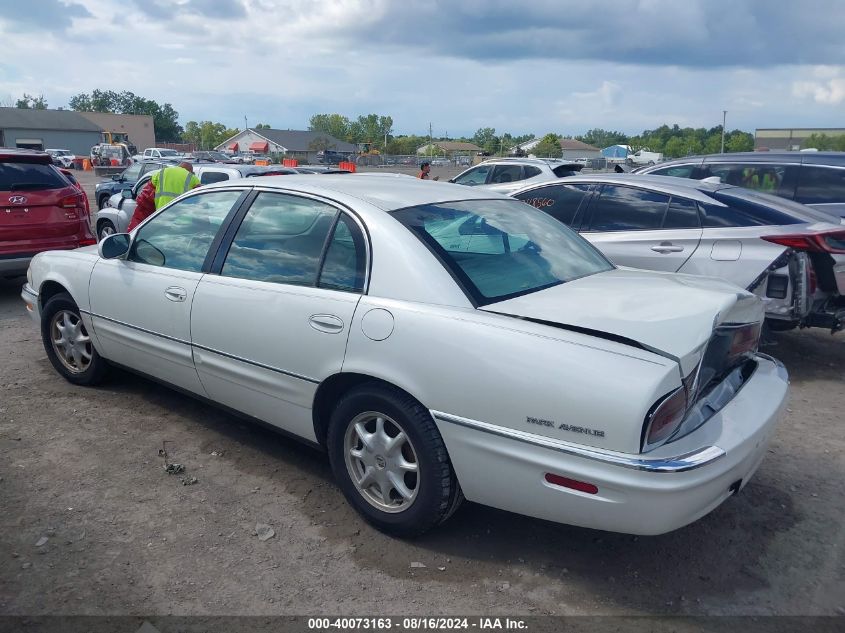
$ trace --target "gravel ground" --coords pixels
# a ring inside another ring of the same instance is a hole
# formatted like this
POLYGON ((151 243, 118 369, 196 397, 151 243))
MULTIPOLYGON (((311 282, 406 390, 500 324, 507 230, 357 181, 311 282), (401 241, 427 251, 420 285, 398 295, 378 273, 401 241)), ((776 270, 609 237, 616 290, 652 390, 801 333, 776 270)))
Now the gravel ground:
POLYGON ((134 375, 117 371, 102 388, 76 388, 59 377, 47 361, 36 327, 24 313, 19 296, 21 279, 0 284, 0 615, 75 614, 217 614, 221 615, 322 614, 362 615, 385 614, 745 614, 832 615, 845 613, 845 503, 842 492, 845 470, 845 335, 805 331, 784 333, 766 351, 784 361, 792 377, 792 402, 760 469, 744 491, 695 524, 661 537, 635 537, 552 524, 468 503, 445 526, 415 541, 399 541, 378 533, 359 520, 334 484, 325 455, 134 375), (164 473, 158 451, 166 440, 169 454, 199 481, 189 486, 164 473), (255 532, 257 523, 271 525, 276 535, 262 542, 255 532))

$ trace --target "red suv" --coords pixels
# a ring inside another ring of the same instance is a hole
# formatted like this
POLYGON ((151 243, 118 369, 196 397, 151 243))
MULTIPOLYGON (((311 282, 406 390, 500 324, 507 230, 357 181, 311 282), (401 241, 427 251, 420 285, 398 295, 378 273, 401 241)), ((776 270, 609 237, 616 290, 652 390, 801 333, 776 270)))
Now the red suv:
POLYGON ((45 153, 26 150, 0 148, 0 276, 9 277, 24 274, 33 255, 41 251, 71 249, 97 243, 91 230, 87 197, 79 186, 51 164, 51 156, 45 153))

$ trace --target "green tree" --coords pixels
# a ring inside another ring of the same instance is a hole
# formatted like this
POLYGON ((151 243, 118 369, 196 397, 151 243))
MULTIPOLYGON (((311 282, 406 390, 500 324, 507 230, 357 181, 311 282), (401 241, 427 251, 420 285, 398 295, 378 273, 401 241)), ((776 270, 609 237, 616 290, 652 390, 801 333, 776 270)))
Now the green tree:
POLYGON ((16 107, 22 109, 31 109, 44 110, 48 108, 48 105, 43 94, 36 96, 34 96, 24 93, 22 98, 16 101, 16 107))
POLYGON ((96 89, 89 94, 83 93, 75 95, 70 99, 69 104, 72 110, 126 114, 149 115, 153 117, 156 139, 161 141, 174 142, 181 140, 183 129, 178 123, 178 112, 168 103, 161 104, 128 91, 118 93, 110 90, 102 90, 96 89))
POLYGON ((735 130, 726 135, 725 146, 726 152, 741 152, 752 151, 754 147, 754 138, 752 134, 739 130, 735 130))
POLYGON ((496 135, 495 128, 488 127, 478 129, 471 139, 472 142, 486 151, 493 153, 497 152, 499 150, 500 140, 496 135))
POLYGON ((531 151, 535 156, 547 158, 560 158, 562 154, 562 149, 560 143, 560 139, 556 133, 550 133, 542 137, 538 144, 531 151))
POLYGON ((252 129, 272 129, 271 124, 259 123, 252 129))
POLYGON ((189 121, 185 127, 182 137, 185 142, 192 143, 199 149, 211 149, 219 145, 239 132, 239 129, 229 129, 224 124, 207 121, 198 122, 194 121, 189 121))
POLYGON ((590 129, 586 134, 579 136, 575 136, 576 139, 593 146, 601 149, 616 144, 629 144, 627 135, 616 131, 609 131, 599 128, 590 129))
POLYGON ((339 140, 349 140, 351 124, 348 118, 339 114, 316 114, 311 117, 309 123, 309 130, 317 132, 322 132, 339 140))

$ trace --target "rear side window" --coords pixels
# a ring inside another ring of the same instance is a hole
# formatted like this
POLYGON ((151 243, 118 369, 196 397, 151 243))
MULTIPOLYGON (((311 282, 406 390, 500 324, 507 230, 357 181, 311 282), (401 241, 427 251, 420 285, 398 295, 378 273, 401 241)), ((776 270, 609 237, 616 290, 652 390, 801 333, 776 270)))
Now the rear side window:
POLYGON ((518 165, 497 165, 494 169, 490 184, 508 183, 510 182, 522 180, 524 177, 522 173, 522 167, 518 165))
POLYGON ((538 188, 514 196, 569 226, 573 226, 576 218, 576 214, 582 202, 590 191, 590 185, 556 185, 538 188))
POLYGON ((702 223, 704 227, 714 228, 758 226, 776 226, 805 223, 805 219, 794 217, 778 209, 775 205, 778 199, 765 200, 769 196, 757 196, 752 192, 742 192, 736 189, 731 189, 730 193, 716 192, 710 195, 716 200, 728 206, 722 206, 714 204, 702 204, 702 223))
POLYGON ((698 229, 701 225, 697 205, 692 201, 681 198, 672 197, 663 225, 663 229, 682 229, 691 228, 698 229))
POLYGON ((0 191, 30 191, 68 187, 68 182, 59 172, 49 165, 30 163, 5 162, 0 164, 0 191))
POLYGON ((317 280, 319 265, 322 254, 337 213, 336 208, 314 200, 284 194, 260 193, 250 208, 236 234, 226 258, 221 272, 223 276, 277 283, 314 286, 317 280))
POLYGON ((229 179, 228 173, 220 172, 208 171, 204 171, 201 176, 200 179, 201 184, 206 184, 224 181, 229 179))
POLYGON ((616 185, 604 185, 600 197, 592 206, 592 217, 588 231, 603 232, 660 229, 669 203, 669 195, 616 185))
POLYGON ((803 165, 800 170, 799 181, 795 200, 805 204, 839 203, 845 202, 845 169, 819 166, 813 166, 803 165))
POLYGON ((362 292, 365 273, 365 249, 363 236, 358 228, 351 219, 342 213, 335 228, 327 250, 324 262, 319 276, 318 287, 339 290, 355 292, 362 292))
POLYGON ((525 179, 534 177, 540 175, 542 172, 542 170, 535 166, 527 165, 523 167, 523 178, 525 179))

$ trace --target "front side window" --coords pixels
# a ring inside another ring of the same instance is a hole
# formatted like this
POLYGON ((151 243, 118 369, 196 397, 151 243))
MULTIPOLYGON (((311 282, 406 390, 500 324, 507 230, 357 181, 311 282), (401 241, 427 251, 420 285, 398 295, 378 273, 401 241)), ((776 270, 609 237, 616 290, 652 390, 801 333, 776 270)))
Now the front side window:
POLYGON ((136 163, 129 167, 123 172, 121 176, 123 180, 135 182, 140 176, 143 165, 140 163, 136 163))
POLYGON ((316 284, 321 258, 338 211, 334 207, 315 200, 284 194, 261 192, 247 213, 237 232, 227 255, 221 272, 223 276, 269 282, 312 286, 316 284))
POLYGON ((234 191, 203 193, 186 198, 172 205, 152 218, 137 231, 127 259, 131 261, 186 271, 201 272, 209 248, 221 225, 240 197, 242 192, 234 191))
POLYGON ((457 184, 467 185, 471 186, 485 184, 492 167, 491 165, 479 165, 479 166, 468 171, 456 178, 454 182, 457 184))
POLYGON ((617 185, 604 185, 599 200, 592 205, 592 217, 588 231, 598 232, 646 230, 660 229, 669 203, 669 195, 617 185))
POLYGON ((568 226, 572 226, 576 218, 576 214, 582 202, 588 195, 590 191, 590 185, 556 185, 537 188, 514 196, 549 215, 568 226))
POLYGON ((803 165, 800 170, 799 182, 795 200, 805 204, 845 203, 845 169, 828 167, 803 165))
POLYGON ((750 163, 745 164, 738 163, 734 164, 712 164, 707 166, 709 176, 717 176, 724 183, 773 194, 779 190, 783 181, 786 171, 786 166, 780 166, 750 163))
POLYGON ((495 166, 490 182, 490 184, 494 184, 507 183, 522 180, 523 178, 522 167, 519 165, 510 165, 507 164, 495 166))
POLYGON ((694 165, 680 165, 676 166, 666 167, 660 169, 647 171, 649 175, 659 175, 686 178, 691 178, 695 167, 694 165))
POLYGON ((536 291, 613 268, 606 258, 585 240, 564 225, 541 212, 530 208, 516 200, 472 200, 419 206, 394 211, 392 215, 421 240, 453 275, 476 305, 485 305, 536 291))

